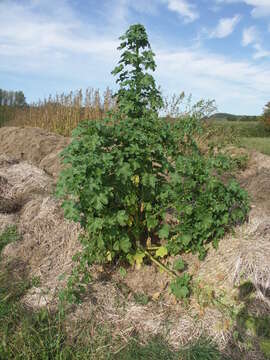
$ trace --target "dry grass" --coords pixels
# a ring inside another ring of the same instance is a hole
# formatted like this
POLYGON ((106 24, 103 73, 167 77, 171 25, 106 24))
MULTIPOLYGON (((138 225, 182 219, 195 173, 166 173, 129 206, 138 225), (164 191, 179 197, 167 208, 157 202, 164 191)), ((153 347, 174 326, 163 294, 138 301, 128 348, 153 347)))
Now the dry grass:
POLYGON ((103 95, 100 91, 89 87, 84 93, 81 89, 77 91, 66 94, 64 93, 53 96, 50 95, 48 99, 41 100, 26 107, 20 108, 14 108, 6 120, 5 125, 12 126, 26 126, 43 128, 51 132, 57 133, 66 136, 70 136, 73 129, 76 128, 79 122, 86 119, 90 120, 94 119, 98 120, 103 118, 107 111, 115 108, 116 104, 115 100, 112 95, 112 91, 108 88, 103 95))

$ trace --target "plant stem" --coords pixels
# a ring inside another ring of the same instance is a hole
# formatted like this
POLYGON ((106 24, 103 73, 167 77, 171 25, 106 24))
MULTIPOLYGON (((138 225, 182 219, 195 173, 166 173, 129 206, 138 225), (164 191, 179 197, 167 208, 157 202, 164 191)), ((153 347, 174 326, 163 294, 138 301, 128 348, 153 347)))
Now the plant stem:
POLYGON ((149 257, 152 262, 153 262, 159 267, 166 272, 171 276, 175 278, 176 277, 178 276, 164 265, 162 264, 150 254, 147 250, 143 250, 145 254, 149 257))

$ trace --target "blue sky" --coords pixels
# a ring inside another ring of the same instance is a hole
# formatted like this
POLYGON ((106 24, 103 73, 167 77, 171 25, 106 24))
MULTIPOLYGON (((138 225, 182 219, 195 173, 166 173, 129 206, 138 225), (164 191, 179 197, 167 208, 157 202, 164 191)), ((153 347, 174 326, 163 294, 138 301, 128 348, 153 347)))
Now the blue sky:
POLYGON ((116 90, 115 80, 110 73, 117 63, 120 54, 116 49, 119 43, 118 37, 133 23, 142 23, 146 27, 152 47, 156 55, 157 70, 154 74, 157 83, 161 88, 165 95, 184 92, 188 94, 192 93, 194 100, 202 99, 215 99, 219 111, 240 114, 260 114, 264 106, 270 99, 270 0, 35 0, 0 0, 0 88, 11 90, 23 90, 29 102, 44 98, 50 94, 90 87, 98 88, 103 91, 108 86, 116 90))

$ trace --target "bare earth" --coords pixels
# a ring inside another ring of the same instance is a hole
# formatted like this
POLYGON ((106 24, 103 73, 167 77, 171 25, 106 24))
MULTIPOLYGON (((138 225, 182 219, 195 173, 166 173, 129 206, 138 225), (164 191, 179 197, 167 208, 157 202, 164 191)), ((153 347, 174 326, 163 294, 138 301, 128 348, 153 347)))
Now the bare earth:
MULTIPOLYGON (((270 311, 270 157, 256 152, 249 152, 249 163, 247 169, 238 174, 238 180, 250 194, 252 206, 249 218, 249 222, 238 227, 233 234, 227 234, 221 241, 217 251, 211 248, 205 261, 201 262, 194 256, 185 254, 185 260, 197 286, 189 305, 178 302, 168 292, 169 277, 164 273, 160 273, 154 266, 146 265, 139 269, 127 269, 127 275, 122 279, 117 269, 104 269, 97 266, 92 268, 94 280, 89 287, 89 293, 82 304, 78 306, 70 313, 68 327, 72 336, 76 328, 75 324, 77 320, 90 318, 94 314, 98 322, 106 322, 113 326, 116 334, 127 337, 136 330, 144 337, 158 333, 166 334, 172 345, 184 344, 203 334, 209 335, 224 349, 229 353, 232 340, 233 326, 228 308, 240 306, 236 299, 238 292, 236 285, 250 278, 257 290, 255 311, 265 314, 270 311), (147 305, 139 304, 133 296, 137 294, 144 294, 148 300, 147 305)), ((20 242, 7 245, 3 252, 6 259, 18 258, 25 264, 31 276, 39 276, 41 285, 30 290, 23 300, 26 305, 34 309, 44 306, 49 306, 53 308, 57 305, 57 292, 65 284, 66 276, 58 277, 63 274, 69 275, 72 267, 72 256, 81 248, 77 238, 80 231, 79 225, 65 220, 59 203, 52 195, 60 168, 59 153, 71 140, 36 128, 2 127, 0 131, 0 231, 10 224, 16 224, 23 238, 20 242)), ((250 351, 244 359, 263 359, 256 352, 250 351)))

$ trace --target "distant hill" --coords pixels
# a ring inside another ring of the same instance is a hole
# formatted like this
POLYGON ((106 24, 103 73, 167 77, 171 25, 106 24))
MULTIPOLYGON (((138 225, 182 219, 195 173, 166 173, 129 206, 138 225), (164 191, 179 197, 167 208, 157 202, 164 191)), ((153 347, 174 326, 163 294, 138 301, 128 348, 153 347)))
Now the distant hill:
POLYGON ((258 121, 260 117, 260 116, 242 115, 236 115, 228 113, 216 113, 208 117, 208 119, 213 120, 219 120, 236 121, 258 121))

